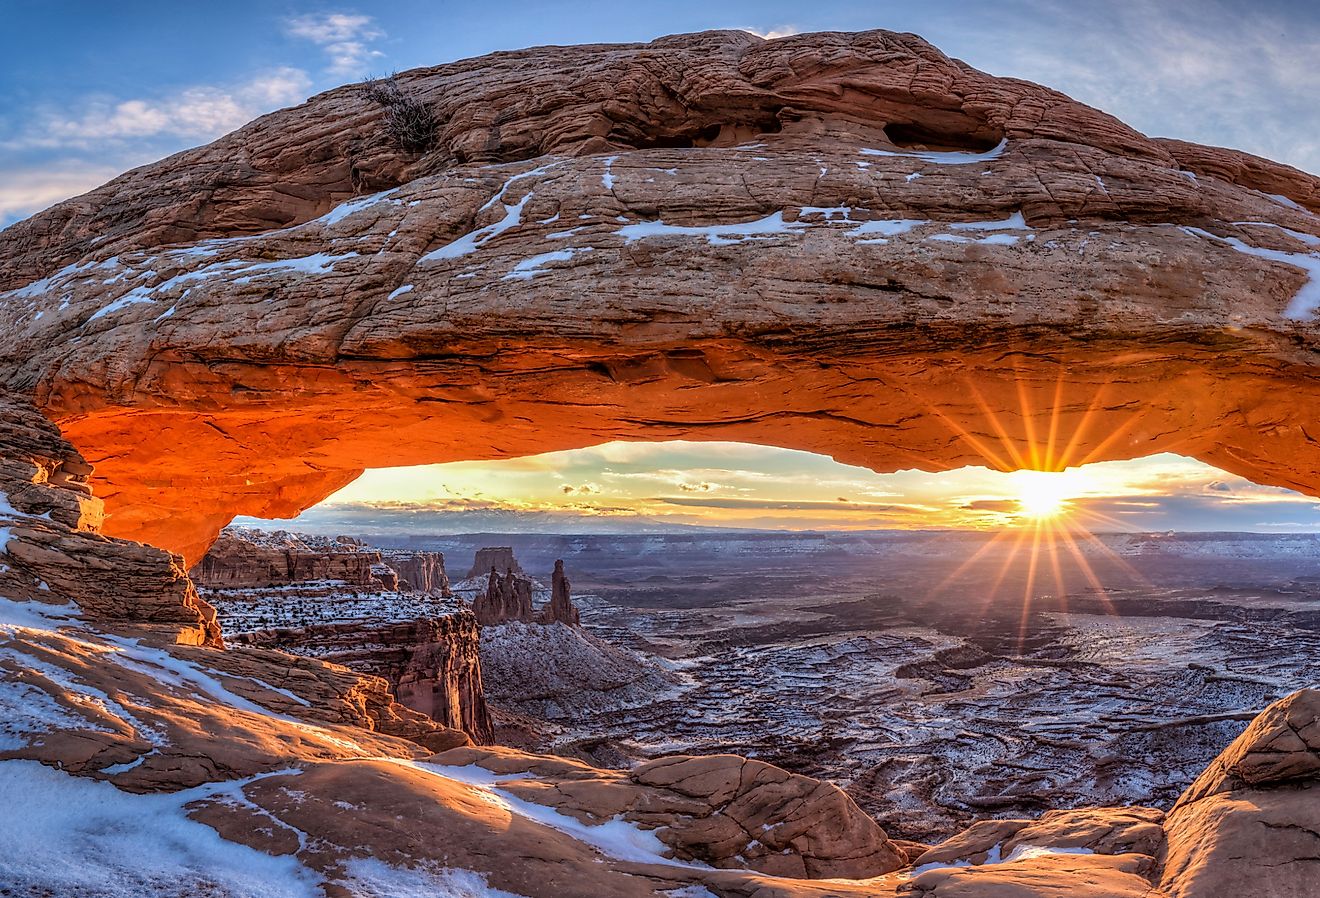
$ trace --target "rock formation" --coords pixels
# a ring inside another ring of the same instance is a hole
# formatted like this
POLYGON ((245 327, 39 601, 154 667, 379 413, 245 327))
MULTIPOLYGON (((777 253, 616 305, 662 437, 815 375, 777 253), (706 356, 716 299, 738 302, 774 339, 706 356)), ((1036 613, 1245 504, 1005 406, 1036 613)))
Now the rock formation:
POLYGON ((1224 895, 1314 896, 1320 890, 1320 715, 1320 690, 1305 690, 1267 707, 1189 788, 1170 812, 1164 827, 1169 839, 1161 885, 1170 898, 1207 898, 1224 895))
MULTIPOLYGON (((279 531, 269 534, 259 531, 232 528, 223 532, 189 573, 198 585, 211 588, 244 588, 277 586, 313 580, 333 580, 356 586, 383 588, 375 568, 382 563, 380 554, 347 537, 319 538, 279 531)), ((392 573, 386 577, 397 581, 397 575, 392 573)))
POLYGON ((533 608, 533 585, 531 579, 525 575, 508 569, 502 577, 491 567, 486 591, 478 595, 473 602, 473 611, 479 625, 490 626, 512 621, 530 622, 534 619, 533 608))
POLYGON ((83 611, 100 619, 158 628, 171 642, 219 644, 220 636, 214 609, 199 598, 178 557, 149 546, 100 535, 104 508, 89 486, 90 465, 25 398, 0 391, 0 595, 59 604, 75 600, 83 611))
POLYGON ((234 635, 234 643, 277 649, 342 665, 356 671, 381 677, 389 684, 397 702, 449 728, 460 730, 479 743, 492 742, 492 726, 484 695, 476 618, 470 612, 461 611, 439 618, 385 622, 363 621, 266 630, 234 635))
POLYGON ((385 563, 397 573, 400 590, 407 592, 415 592, 447 597, 450 593, 450 583, 446 572, 443 554, 438 552, 398 550, 382 551, 385 563))
MULTIPOLYGON (((129 856, 104 840, 163 817, 172 836, 200 822, 252 861, 334 894, 352 894, 374 869, 425 894, 492 888, 527 896, 585 894, 607 898, 712 892, 724 898, 932 895, 1113 898, 1315 894, 1318 698, 1308 689, 1271 706, 1192 787, 1163 822, 1139 809, 1050 818, 966 837, 961 866, 903 870, 916 847, 894 844, 836 788, 749 759, 679 757, 620 774, 535 756, 462 748, 468 737, 390 700, 386 682, 330 663, 252 647, 220 648, 214 616, 185 575, 235 513, 288 517, 375 466, 518 455, 622 439, 731 438, 814 450, 875 469, 1062 466, 1176 449, 1257 481, 1320 493, 1320 444, 1313 439, 1320 179, 1245 154, 1150 138, 1046 88, 976 72, 908 34, 806 34, 774 41, 719 31, 639 45, 533 49, 407 73, 397 83, 440 123, 431 150, 400 149, 383 130, 378 92, 353 84, 257 121, 208 146, 178 154, 5 230, 0 252, 0 656, 4 705, 0 744, 6 823, 76 807, 71 838, 0 855, 4 881, 33 894, 76 894, 102 882, 162 878, 157 850, 129 856)), ((224 894, 217 870, 188 868, 179 892, 224 894)))
POLYGON ((213 589, 244 589, 280 586, 322 580, 335 581, 365 589, 415 592, 447 595, 449 587, 442 553, 398 550, 383 552, 348 536, 326 537, 283 531, 266 532, 250 528, 229 527, 223 532, 189 573, 198 586, 213 589))
POLYGON ((473 564, 465 577, 469 578, 484 576, 491 571, 504 571, 520 574, 524 573, 511 547, 486 547, 480 549, 476 552, 473 564))
POLYGON ((349 482, 366 467, 514 456, 622 439, 731 439, 813 450, 878 470, 1043 467, 1178 451, 1262 483, 1320 493, 1320 448, 1296 421, 1312 401, 1320 179, 1243 153, 1145 137, 1109 116, 1030 82, 992 77, 946 57, 916 36, 877 32, 762 39, 736 31, 674 36, 650 44, 532 49, 401 74, 396 84, 442 122, 429 152, 401 151, 383 129, 384 110, 367 89, 351 84, 120 178, 5 230, 0 259, 0 366, 5 383, 33 397, 91 463, 110 512, 106 532, 178 551, 193 564, 235 513, 288 517, 349 482), (1045 450, 1044 434, 1068 434, 1045 450))
POLYGON ((550 603, 541 611, 540 618, 543 623, 559 622, 571 626, 580 626, 580 618, 578 610, 571 601, 570 583, 564 572, 563 560, 556 560, 552 576, 552 591, 550 603))

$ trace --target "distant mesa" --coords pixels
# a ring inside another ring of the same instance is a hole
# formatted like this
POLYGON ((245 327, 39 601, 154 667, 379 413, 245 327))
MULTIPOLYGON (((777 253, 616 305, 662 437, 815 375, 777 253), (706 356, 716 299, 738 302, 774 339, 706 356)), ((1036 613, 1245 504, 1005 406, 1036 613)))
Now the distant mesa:
POLYGON ((492 570, 501 572, 510 571, 516 574, 524 574, 523 570, 516 559, 512 547, 486 547, 478 550, 475 556, 473 564, 465 578, 484 576, 492 570))
MULTIPOLYGON (((480 626, 493 626, 514 621, 546 624, 561 623, 571 626, 580 626, 580 614, 571 599, 571 585, 565 574, 562 560, 557 560, 552 574, 552 586, 550 600, 539 613, 534 609, 533 596, 537 584, 522 569, 515 558, 511 547, 488 547, 477 550, 472 571, 480 571, 486 563, 490 562, 485 590, 474 595, 472 607, 480 626), (499 562, 504 564, 504 573, 500 574, 499 562)), ((471 574, 468 579, 473 579, 478 574, 471 574)))

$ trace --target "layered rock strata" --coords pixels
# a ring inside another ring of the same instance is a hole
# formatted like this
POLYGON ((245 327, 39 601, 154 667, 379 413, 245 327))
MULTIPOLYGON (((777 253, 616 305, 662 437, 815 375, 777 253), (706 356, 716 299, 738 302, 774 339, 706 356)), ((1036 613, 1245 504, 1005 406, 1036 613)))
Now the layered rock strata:
POLYGON ((465 578, 484 577, 491 571, 503 571, 523 574, 524 572, 516 558, 511 547, 485 547, 478 550, 475 555, 473 564, 465 578))
POLYGON ((485 702, 476 618, 468 611, 457 611, 444 617, 385 622, 367 620, 247 632, 232 637, 234 643, 278 649, 327 661, 383 678, 390 686, 397 702, 447 727, 462 731, 481 744, 492 741, 492 722, 485 702))
POLYGON ((82 610, 101 619, 155 627, 164 638, 183 643, 219 644, 220 632, 214 609, 199 597, 183 567, 181 558, 153 547, 100 535, 104 509, 88 483, 91 467, 48 420, 23 397, 0 391, 0 588, 6 596, 55 604, 76 601, 82 610))
POLYGON ((446 572, 443 553, 424 551, 385 550, 382 555, 385 564, 397 573, 399 589, 406 592, 413 592, 441 596, 450 596, 450 582, 446 572))
POLYGON ((392 552, 388 561, 381 552, 345 535, 331 538, 277 531, 270 533, 248 528, 227 528, 189 573, 198 586, 216 589, 238 589, 281 586, 309 581, 330 580, 367 589, 399 590, 405 582, 409 591, 428 592, 435 590, 442 593, 448 588, 441 554, 392 552), (403 577, 399 567, 406 568, 413 580, 403 577), (412 586, 412 581, 422 584, 420 588, 412 586))

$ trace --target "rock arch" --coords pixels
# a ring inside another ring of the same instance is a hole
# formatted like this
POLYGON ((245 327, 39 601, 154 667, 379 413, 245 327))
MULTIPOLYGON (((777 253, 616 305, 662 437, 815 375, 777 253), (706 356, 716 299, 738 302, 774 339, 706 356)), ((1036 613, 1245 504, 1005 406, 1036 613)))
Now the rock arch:
POLYGON ((377 106, 355 85, 260 119, 216 143, 138 170, 7 230, 0 257, 0 367, 5 387, 31 396, 95 467, 93 484, 109 511, 104 531, 197 557, 233 514, 291 516, 373 467, 510 456, 623 439, 721 439, 780 444, 875 468, 1044 467, 1176 450, 1258 481, 1320 494, 1320 453, 1305 412, 1316 401, 1313 309, 1320 301, 1320 179, 1246 154, 1150 138, 1045 87, 981 74, 912 36, 883 33, 809 35, 767 42, 739 32, 712 32, 637 45, 525 50, 402 74, 400 88, 435 109, 440 126, 431 150, 409 154, 388 143, 377 106))

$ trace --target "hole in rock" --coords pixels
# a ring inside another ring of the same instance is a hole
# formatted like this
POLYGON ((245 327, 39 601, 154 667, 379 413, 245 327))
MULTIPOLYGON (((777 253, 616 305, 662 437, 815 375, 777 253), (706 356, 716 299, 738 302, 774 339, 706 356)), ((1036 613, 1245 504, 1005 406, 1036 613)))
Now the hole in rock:
POLYGON ((666 754, 736 752, 839 783, 894 836, 937 840, 985 816, 1031 817, 1056 806, 1168 804, 1245 725, 1243 716, 1312 679, 1320 638, 1320 514, 1314 500, 1174 455, 1092 464, 1055 473, 961 470, 879 474, 804 452, 738 443, 618 443, 509 460, 373 470, 294 520, 238 522, 248 529, 224 537, 194 571, 204 594, 219 610, 229 641, 263 643, 341 661, 390 678, 403 702, 493 741, 619 767, 666 754), (453 627, 464 607, 482 621, 479 630, 453 627))
POLYGON ((674 131, 643 131, 633 128, 620 127, 610 134, 610 140, 617 143, 623 143, 638 149, 663 148, 728 147, 743 143, 765 135, 781 133, 782 122, 771 114, 762 118, 745 122, 721 122, 686 126, 674 131))
POLYGON ((976 151, 988 151, 997 146, 1004 136, 1002 131, 985 126, 972 130, 958 128, 942 129, 914 123, 904 123, 890 122, 883 127, 884 133, 895 147, 937 151, 969 150, 976 151))

